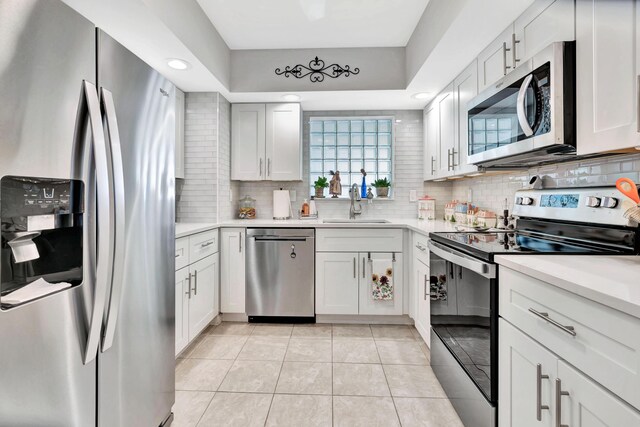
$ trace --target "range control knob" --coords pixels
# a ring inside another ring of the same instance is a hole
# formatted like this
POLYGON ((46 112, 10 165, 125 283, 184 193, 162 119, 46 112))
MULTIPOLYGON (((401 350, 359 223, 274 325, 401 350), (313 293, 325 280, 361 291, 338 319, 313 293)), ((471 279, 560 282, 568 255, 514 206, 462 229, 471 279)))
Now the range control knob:
POLYGON ((618 199, 613 197, 603 197, 601 201, 601 206, 605 208, 609 208, 611 209, 615 208, 618 204, 618 199))
POLYGON ((521 197, 516 197, 515 204, 518 205, 522 205, 522 202, 523 198, 521 197))
POLYGON ((521 203, 523 205, 528 206, 533 204, 533 199, 529 197, 523 197, 521 203))
POLYGON ((599 207, 601 204, 601 199, 598 197, 597 197, 590 196, 585 199, 585 206, 590 207, 599 207))

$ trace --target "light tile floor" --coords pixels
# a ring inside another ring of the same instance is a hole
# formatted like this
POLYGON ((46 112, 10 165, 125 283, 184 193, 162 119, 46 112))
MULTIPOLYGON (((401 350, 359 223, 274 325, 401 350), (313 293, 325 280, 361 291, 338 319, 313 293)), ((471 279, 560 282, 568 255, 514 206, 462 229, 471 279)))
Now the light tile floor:
POLYGON ((359 427, 386 426, 463 427, 429 365, 429 350, 413 327, 402 325, 259 325, 226 322, 209 328, 176 361, 176 395, 174 427, 275 426, 359 427))

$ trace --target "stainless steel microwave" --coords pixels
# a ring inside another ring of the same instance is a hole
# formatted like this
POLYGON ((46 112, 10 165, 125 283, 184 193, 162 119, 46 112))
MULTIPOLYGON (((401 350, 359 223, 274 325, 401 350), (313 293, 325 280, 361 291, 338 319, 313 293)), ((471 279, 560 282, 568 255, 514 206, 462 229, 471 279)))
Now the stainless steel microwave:
POLYGON ((525 167, 565 160, 567 156, 575 156, 576 149, 575 42, 557 42, 550 45, 474 98, 467 104, 468 124, 468 162, 483 168, 494 168, 525 167))

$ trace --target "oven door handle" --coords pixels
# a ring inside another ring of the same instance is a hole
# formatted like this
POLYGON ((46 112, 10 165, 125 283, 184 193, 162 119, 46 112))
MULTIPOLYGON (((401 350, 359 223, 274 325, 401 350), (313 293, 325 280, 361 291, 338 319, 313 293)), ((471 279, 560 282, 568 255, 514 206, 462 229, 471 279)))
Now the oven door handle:
POLYGON ((518 121, 526 137, 532 136, 534 132, 531 126, 528 121, 525 110, 526 92, 532 81, 534 75, 529 74, 524 79, 520 88, 518 92, 517 99, 517 115, 518 121))
POLYGON ((492 279, 496 278, 496 268, 494 264, 486 263, 448 248, 432 241, 429 241, 429 248, 431 253, 436 255, 447 261, 454 263, 454 264, 477 273, 487 278, 492 279))

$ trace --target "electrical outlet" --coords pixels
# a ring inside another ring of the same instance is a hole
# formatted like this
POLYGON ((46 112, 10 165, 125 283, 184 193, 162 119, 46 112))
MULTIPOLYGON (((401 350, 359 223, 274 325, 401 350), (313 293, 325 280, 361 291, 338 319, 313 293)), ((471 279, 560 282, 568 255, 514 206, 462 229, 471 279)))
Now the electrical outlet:
POLYGON ((417 200, 417 190, 410 190, 409 199, 410 202, 416 202, 417 200))
POLYGON ((290 200, 291 202, 295 202, 297 198, 297 194, 296 190, 289 190, 290 194, 290 200))

